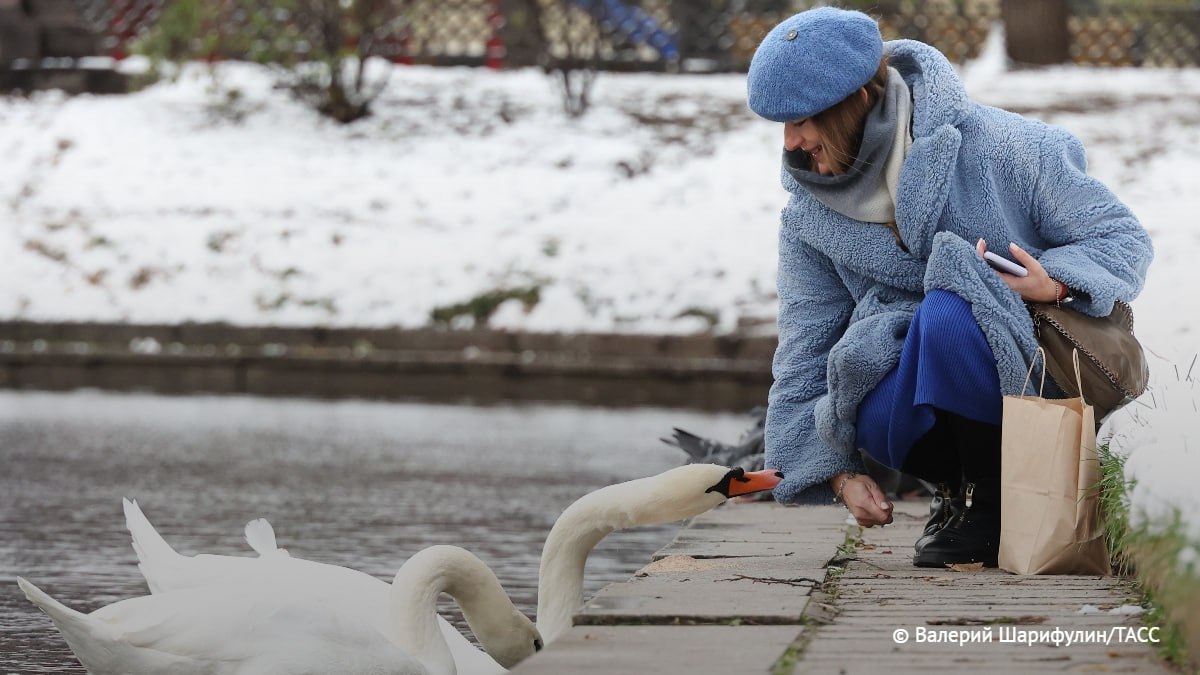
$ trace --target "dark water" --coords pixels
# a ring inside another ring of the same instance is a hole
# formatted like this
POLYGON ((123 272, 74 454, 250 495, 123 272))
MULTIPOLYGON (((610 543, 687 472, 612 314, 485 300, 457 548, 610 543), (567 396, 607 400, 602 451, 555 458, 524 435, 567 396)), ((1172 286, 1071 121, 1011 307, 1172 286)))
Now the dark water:
MULTIPOLYGON (((26 577, 63 602, 84 612, 146 592, 124 524, 120 498, 134 497, 157 528, 180 553, 251 554, 241 535, 246 520, 266 516, 274 525, 279 543, 296 556, 355 568, 389 581, 406 557, 429 544, 452 543, 471 549, 494 569, 517 605, 532 618, 536 607, 536 582, 541 543, 556 517, 570 502, 596 487, 662 471, 680 463, 684 457, 656 440, 677 426, 721 438, 737 438, 748 417, 650 409, 615 410, 557 406, 489 407, 208 397, 165 397, 87 392, 67 394, 0 392, 0 673, 83 673, 48 619, 23 597, 14 581, 17 575, 26 577)), ((588 560, 587 593, 626 577, 673 537, 674 525, 618 532, 603 541, 588 560)))

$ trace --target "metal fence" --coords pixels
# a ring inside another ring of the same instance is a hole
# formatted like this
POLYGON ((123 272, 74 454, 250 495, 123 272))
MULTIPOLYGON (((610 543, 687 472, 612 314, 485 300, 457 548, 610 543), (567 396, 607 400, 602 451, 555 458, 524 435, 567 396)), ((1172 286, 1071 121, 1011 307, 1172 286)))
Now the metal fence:
MULTIPOLYGON (((632 70, 744 71, 760 39, 773 25, 790 14, 818 4, 832 4, 861 9, 878 18, 886 38, 913 38, 936 46, 954 62, 975 58, 1000 15, 1000 0, 885 0, 831 3, 796 0, 380 0, 394 14, 389 41, 393 60, 416 63, 487 65, 495 67, 519 67, 573 59, 601 69, 632 70)), ((1093 65, 1200 66, 1200 1, 1155 5, 1144 2, 1101 0, 1074 0, 1070 3, 1069 52, 1075 63, 1093 65)), ((156 23, 167 0, 77 0, 92 29, 101 35, 105 51, 117 56, 129 54, 138 37, 156 23)))
POLYGON ((1080 3, 1067 23, 1072 36, 1070 51, 1073 61, 1082 64, 1171 67, 1200 66, 1200 2, 1190 6, 1142 6, 1125 9, 1104 9, 1095 7, 1090 3, 1080 3))

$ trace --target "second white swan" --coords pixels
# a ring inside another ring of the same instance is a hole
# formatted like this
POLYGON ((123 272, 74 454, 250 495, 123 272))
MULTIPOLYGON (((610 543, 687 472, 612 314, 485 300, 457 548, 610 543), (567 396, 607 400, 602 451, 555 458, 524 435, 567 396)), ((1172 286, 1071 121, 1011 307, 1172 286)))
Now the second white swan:
POLYGON ((534 635, 533 626, 509 602, 496 577, 484 563, 464 549, 445 545, 426 548, 406 561, 385 593, 389 620, 381 625, 376 617, 365 615, 339 601, 344 589, 326 577, 321 586, 298 587, 291 578, 252 578, 122 600, 87 615, 70 609, 24 579, 17 580, 27 597, 49 615, 83 665, 93 675, 418 675, 456 675, 455 662, 437 620, 437 595, 446 591, 464 607, 480 604, 488 611, 504 611, 515 624, 524 619, 526 633, 534 635))

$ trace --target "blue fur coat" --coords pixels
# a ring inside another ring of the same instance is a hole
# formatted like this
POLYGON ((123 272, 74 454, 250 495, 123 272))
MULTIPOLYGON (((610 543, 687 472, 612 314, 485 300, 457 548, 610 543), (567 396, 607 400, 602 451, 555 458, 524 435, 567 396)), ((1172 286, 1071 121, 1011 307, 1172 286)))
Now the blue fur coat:
POLYGON ((778 273, 779 337, 765 430, 766 465, 784 471, 785 479, 774 491, 778 502, 827 502, 833 498, 827 480, 840 472, 865 470, 854 446, 856 413, 862 400, 896 364, 912 316, 926 292, 947 289, 967 300, 995 355, 1002 392, 1015 395, 1021 388, 1036 344, 1031 321, 1022 301, 975 253, 975 243, 982 236, 992 249, 1005 253, 1013 240, 1040 261, 1050 276, 1066 283, 1078 296, 1072 308, 1093 316, 1109 314, 1115 300, 1131 300, 1141 289, 1152 254, 1150 238, 1133 214, 1105 186, 1087 175, 1083 145, 1064 130, 970 101, 953 68, 940 52, 920 42, 901 40, 887 43, 890 64, 901 73, 913 94, 913 145, 903 164, 897 195, 896 224, 909 252, 902 251, 887 226, 856 221, 824 207, 783 170, 782 181, 791 196, 781 218, 778 273))

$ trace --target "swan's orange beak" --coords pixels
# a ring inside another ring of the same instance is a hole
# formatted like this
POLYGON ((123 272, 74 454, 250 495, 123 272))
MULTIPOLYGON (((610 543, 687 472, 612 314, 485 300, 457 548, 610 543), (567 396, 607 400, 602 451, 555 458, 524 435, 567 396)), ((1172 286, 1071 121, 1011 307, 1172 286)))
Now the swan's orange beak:
POLYGON ((741 477, 736 477, 730 482, 728 490, 730 498, 773 489, 780 483, 783 477, 783 473, 773 469, 744 473, 741 477))

